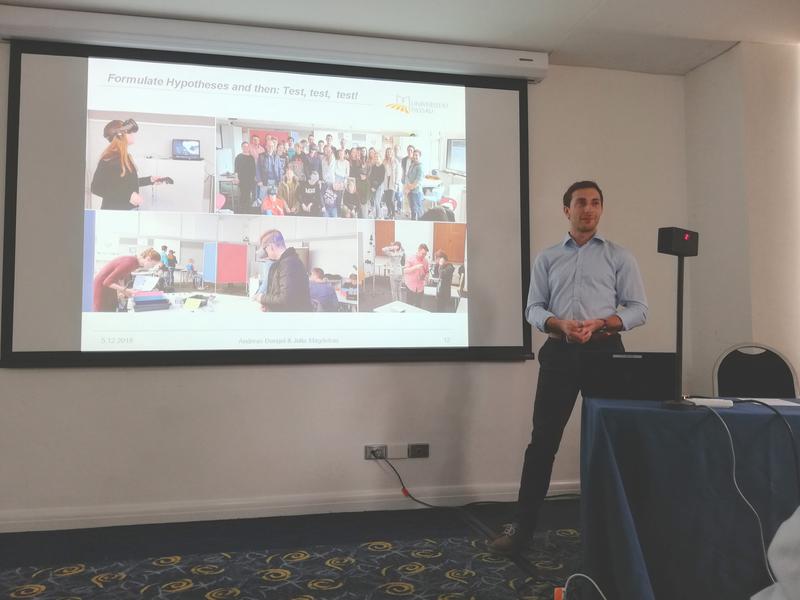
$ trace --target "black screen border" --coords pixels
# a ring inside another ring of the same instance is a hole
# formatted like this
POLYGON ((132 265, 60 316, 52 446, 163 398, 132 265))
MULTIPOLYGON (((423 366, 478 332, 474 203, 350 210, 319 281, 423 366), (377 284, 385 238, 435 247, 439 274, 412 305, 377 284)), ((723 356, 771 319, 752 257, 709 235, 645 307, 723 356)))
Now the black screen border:
POLYGON ((172 351, 122 351, 114 352, 66 351, 26 352, 13 350, 13 325, 14 301, 21 65, 22 54, 107 58, 292 72, 305 74, 375 79, 518 91, 519 100, 520 214, 522 306, 526 305, 530 274, 528 108, 527 81, 522 79, 463 75, 269 59, 234 55, 207 54, 29 40, 11 40, 9 75, 2 293, 2 312, 0 316, 0 368, 125 367, 275 364, 417 362, 479 362, 533 360, 531 329, 522 315, 523 343, 519 346, 448 348, 281 349, 172 351))

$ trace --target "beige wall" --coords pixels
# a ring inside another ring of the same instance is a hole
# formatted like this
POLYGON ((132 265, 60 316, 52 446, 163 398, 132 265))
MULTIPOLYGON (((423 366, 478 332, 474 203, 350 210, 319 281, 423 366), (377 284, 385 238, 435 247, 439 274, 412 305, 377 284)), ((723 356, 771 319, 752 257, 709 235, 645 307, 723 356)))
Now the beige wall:
POLYGON ((716 358, 728 347, 737 343, 755 341, 780 349, 794 365, 800 365, 800 305, 797 301, 800 285, 798 226, 800 222, 800 175, 800 50, 799 46, 744 43, 686 76, 687 153, 690 225, 701 232, 699 257, 688 262, 691 292, 688 308, 694 325, 686 334, 694 355, 688 370, 687 387, 694 394, 709 394, 712 389, 711 375, 716 358))
MULTIPOLYGON (((0 482, 0 531, 367 509, 410 507, 390 471, 362 457, 365 442, 431 442, 431 458, 398 463, 411 490, 429 501, 454 504, 479 499, 515 499, 523 449, 530 433, 531 399, 538 366, 534 362, 505 364, 423 364, 103 369, 0 370, 0 482)), ((650 323, 625 338, 629 349, 670 350, 674 341, 674 261, 655 253, 657 227, 686 223, 683 78, 554 66, 546 81, 530 90, 533 251, 558 241, 566 229, 559 202, 563 190, 574 178, 596 178, 608 198, 602 228, 610 238, 630 248, 640 261, 650 302, 650 323)), ((578 412, 572 419, 554 470, 554 492, 578 489, 578 412)), ((8 48, 0 44, 0 163, 4 166, 8 48)))
MULTIPOLYGON (((676 264, 675 259, 656 253, 658 227, 687 225, 684 154, 683 78, 637 74, 599 69, 551 66, 545 81, 529 88, 532 150, 531 173, 532 188, 531 219, 533 253, 561 241, 566 231, 566 220, 561 209, 563 192, 573 182, 580 179, 595 179, 604 191, 605 203, 600 229, 612 240, 630 249, 637 258, 644 281, 649 304, 648 323, 624 335, 625 349, 637 351, 674 351, 675 337, 676 264)), ((579 479, 579 441, 580 407, 580 403, 569 421, 553 476, 579 479)), ((538 332, 534 334, 534 348, 537 352, 546 337, 538 332)))

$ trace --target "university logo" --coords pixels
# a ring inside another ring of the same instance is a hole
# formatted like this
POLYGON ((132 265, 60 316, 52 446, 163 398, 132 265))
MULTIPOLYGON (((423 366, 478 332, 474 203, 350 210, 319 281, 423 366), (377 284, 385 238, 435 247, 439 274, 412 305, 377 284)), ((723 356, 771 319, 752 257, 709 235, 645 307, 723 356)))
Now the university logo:
POLYGON ((386 107, 388 108, 404 114, 411 114, 411 96, 400 96, 398 95, 395 102, 387 104, 386 107))
POLYGON ((404 96, 396 95, 395 102, 387 104, 386 107, 392 110, 406 114, 424 114, 433 115, 449 108, 449 104, 440 102, 414 100, 411 96, 404 96))

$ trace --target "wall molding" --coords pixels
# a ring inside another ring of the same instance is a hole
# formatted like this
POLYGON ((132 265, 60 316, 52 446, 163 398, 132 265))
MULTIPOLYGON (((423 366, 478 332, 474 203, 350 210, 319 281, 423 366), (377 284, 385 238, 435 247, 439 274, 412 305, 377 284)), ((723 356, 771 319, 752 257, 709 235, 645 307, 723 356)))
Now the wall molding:
MULTIPOLYGON (((398 489, 380 491, 365 491, 284 495, 253 498, 175 501, 94 506, 58 507, 0 510, 0 533, 74 529, 116 526, 282 516, 344 512, 412 509, 421 507, 403 496, 398 489)), ((517 499, 518 483, 498 485, 420 487, 412 490, 416 498, 435 505, 456 506, 479 501, 513 502, 517 499)), ((549 494, 579 493, 580 488, 579 480, 552 482, 549 494)))

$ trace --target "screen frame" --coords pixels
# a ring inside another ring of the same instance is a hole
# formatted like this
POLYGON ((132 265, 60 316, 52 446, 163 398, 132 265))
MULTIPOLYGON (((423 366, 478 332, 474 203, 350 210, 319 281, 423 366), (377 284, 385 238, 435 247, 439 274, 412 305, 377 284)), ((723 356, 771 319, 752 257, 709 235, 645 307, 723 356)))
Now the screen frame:
POLYGON ((177 156, 179 155, 175 152, 176 148, 176 142, 197 142, 197 154, 191 154, 186 156, 191 156, 198 160, 202 158, 201 149, 201 143, 199 139, 183 138, 172 138, 172 153, 173 157, 177 156))
POLYGON ((522 342, 521 346, 478 346, 459 348, 269 349, 174 351, 57 351, 37 352, 13 350, 13 333, 17 200, 18 149, 19 137, 21 66, 23 54, 33 54, 87 58, 91 57, 164 62, 275 71, 286 71, 304 74, 388 80, 517 91, 519 96, 520 219, 522 306, 526 306, 530 275, 528 108, 527 81, 523 79, 463 75, 269 59, 232 55, 224 55, 11 39, 9 78, 2 291, 2 307, 0 317, 0 368, 173 366, 212 365, 409 362, 477 362, 533 360, 531 328, 521 314, 522 342))
POLYGON ((451 165, 452 147, 454 141, 463 141, 466 148, 466 139, 460 140, 462 139, 453 138, 447 140, 446 164, 445 171, 461 175, 465 175, 465 172, 452 168, 451 165))

